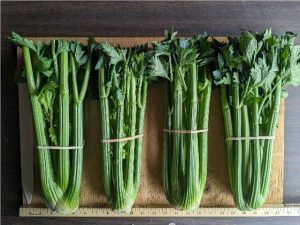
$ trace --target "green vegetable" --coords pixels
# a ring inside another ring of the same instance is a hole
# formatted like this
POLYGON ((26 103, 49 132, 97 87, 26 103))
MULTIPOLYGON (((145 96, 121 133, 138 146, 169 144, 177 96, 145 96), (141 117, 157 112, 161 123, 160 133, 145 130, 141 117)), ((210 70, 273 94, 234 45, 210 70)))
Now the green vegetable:
MULTIPOLYGON (((139 46, 131 48, 126 48, 114 47, 106 43, 102 43, 97 46, 99 57, 95 68, 98 73, 98 78, 101 120, 101 130, 102 140, 119 139, 127 137, 132 137, 143 133, 145 108, 146 107, 147 89, 149 81, 153 80, 155 75, 152 72, 149 63, 151 52, 147 50, 146 46, 139 46)), ((130 209, 134 203, 140 182, 141 170, 142 137, 131 140, 121 140, 114 142, 102 142, 102 159, 104 187, 108 201, 112 208, 117 211, 126 211, 130 209)))
POLYGON ((243 32, 238 38, 231 38, 228 44, 220 48, 220 52, 218 56, 219 69, 214 72, 215 83, 221 86, 222 103, 226 137, 255 137, 251 140, 227 140, 226 144, 230 183, 236 206, 241 210, 251 210, 261 207, 265 200, 267 195, 270 176, 270 172, 272 158, 273 140, 277 125, 281 98, 286 96, 286 88, 290 85, 299 85, 300 81, 300 46, 294 46, 295 35, 291 33, 286 33, 280 36, 272 35, 271 30, 267 30, 262 33, 243 32))
MULTIPOLYGON (((86 48, 74 41, 68 42, 61 40, 54 40, 48 45, 41 42, 34 43, 13 32, 10 40, 17 45, 22 48, 23 52, 26 78, 31 100, 37 143, 40 147, 51 146, 58 146, 63 147, 83 145, 83 101, 86 93, 91 67, 91 55, 87 54, 86 48), (69 85, 73 91, 70 95, 69 85), (70 80, 70 72, 72 76, 70 80)), ((75 211, 79 204, 79 199, 82 169, 82 149, 60 150, 53 150, 42 147, 39 151, 39 160, 42 190, 47 206, 61 213, 69 213, 75 211)))
POLYGON ((165 194, 169 202, 176 207, 183 209, 194 209, 198 207, 204 190, 207 173, 207 135, 209 110, 211 90, 211 62, 216 61, 214 55, 214 51, 207 39, 206 35, 200 36, 196 36, 190 39, 180 39, 176 38, 176 32, 166 32, 165 36, 165 40, 159 43, 154 43, 156 54, 153 63, 159 71, 169 78, 165 82, 165 126, 163 154, 163 181, 165 194), (203 132, 195 133, 182 133, 185 131, 196 131, 201 130, 203 132))

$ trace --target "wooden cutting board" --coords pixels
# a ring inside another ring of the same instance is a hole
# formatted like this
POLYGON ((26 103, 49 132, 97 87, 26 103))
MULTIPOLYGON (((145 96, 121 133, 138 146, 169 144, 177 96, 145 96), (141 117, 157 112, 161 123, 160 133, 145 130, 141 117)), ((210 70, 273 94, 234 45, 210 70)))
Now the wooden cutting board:
MULTIPOLYGON (((164 113, 162 105, 163 103, 163 87, 162 83, 157 83, 150 86, 148 93, 147 107, 145 119, 142 170, 141 184, 138 195, 135 202, 135 207, 143 206, 162 207, 167 207, 168 203, 164 195, 162 184, 162 134, 164 113)), ((211 102, 208 135, 209 139, 208 160, 208 173, 206 186, 201 203, 202 206, 208 206, 229 207, 234 205, 229 185, 226 154, 224 139, 224 131, 220 98, 220 94, 218 90, 213 90, 211 102)), ((84 164, 82 182, 80 207, 107 207, 107 203, 102 183, 101 159, 99 110, 98 101, 94 100, 90 100, 85 103, 85 133, 84 164)), ((276 133, 275 143, 273 151, 272 170, 268 197, 266 203, 271 204, 283 203, 283 171, 284 149, 284 104, 282 101, 280 112, 279 123, 276 133)), ((118 44, 122 46, 130 46, 147 42, 158 41, 162 38, 142 37, 129 38, 111 37, 96 38, 97 41, 106 41, 113 44, 118 44)), ((34 147, 34 175, 35 179, 33 199, 32 204, 25 207, 45 207, 41 196, 39 171, 37 157, 38 151, 34 147)), ((86 44, 87 38, 67 38, 68 39, 75 39, 86 44)), ((35 40, 48 41, 54 38, 31 38, 35 40)), ((20 49, 18 51, 18 62, 21 62, 22 55, 20 49)), ((226 41, 226 38, 218 38, 218 40, 226 41)), ((26 132, 26 130, 22 130, 19 132, 26 132)), ((35 139, 33 133, 31 138, 35 139)))

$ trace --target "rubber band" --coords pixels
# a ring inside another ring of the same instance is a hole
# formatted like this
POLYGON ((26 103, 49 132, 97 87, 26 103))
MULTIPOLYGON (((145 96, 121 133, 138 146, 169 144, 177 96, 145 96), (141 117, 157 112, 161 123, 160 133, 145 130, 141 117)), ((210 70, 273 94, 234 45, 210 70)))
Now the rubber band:
POLYGON ((38 149, 42 149, 57 150, 72 150, 83 149, 84 146, 83 145, 81 146, 37 146, 38 149))
POLYGON ((225 143, 227 141, 232 141, 247 140, 270 140, 274 139, 274 136, 259 136, 255 137, 230 137, 225 139, 225 143))
POLYGON ((140 135, 137 135, 129 137, 122 138, 112 139, 106 139, 102 140, 102 143, 111 143, 120 142, 133 140, 143 137, 143 134, 138 134, 140 135))
POLYGON ((164 132, 170 133, 185 134, 190 134, 199 133, 208 132, 208 129, 194 130, 177 130, 163 129, 164 132))

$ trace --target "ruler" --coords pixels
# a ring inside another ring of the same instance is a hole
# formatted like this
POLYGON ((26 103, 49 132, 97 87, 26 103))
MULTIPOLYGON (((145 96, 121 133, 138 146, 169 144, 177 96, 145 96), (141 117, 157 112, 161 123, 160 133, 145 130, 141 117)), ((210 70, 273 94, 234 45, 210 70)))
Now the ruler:
POLYGON ((296 216, 300 216, 300 204, 272 204, 270 205, 266 205, 262 208, 256 210, 243 212, 237 209, 232 207, 228 208, 212 207, 202 207, 195 210, 187 211, 178 210, 173 208, 161 207, 135 207, 128 213, 118 213, 113 211, 109 208, 90 208, 84 207, 80 208, 75 212, 71 214, 63 215, 57 213, 47 208, 26 208, 24 207, 20 208, 19 215, 22 217, 257 217, 296 216))

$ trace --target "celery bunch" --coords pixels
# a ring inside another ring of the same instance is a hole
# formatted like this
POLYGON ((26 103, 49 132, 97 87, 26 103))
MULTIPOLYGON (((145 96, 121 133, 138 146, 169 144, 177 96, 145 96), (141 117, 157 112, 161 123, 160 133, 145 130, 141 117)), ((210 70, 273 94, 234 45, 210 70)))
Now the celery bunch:
POLYGON ((198 207, 204 190, 207 173, 207 135, 212 77, 211 63, 217 59, 214 56, 214 51, 206 35, 199 35, 189 39, 180 39, 176 37, 176 32, 166 32, 164 41, 154 44, 156 55, 157 64, 161 64, 161 72, 165 72, 168 78, 165 82, 165 127, 163 153, 163 177, 164 191, 169 202, 176 207, 183 209, 193 209, 198 207), (197 133, 198 129, 202 131, 197 133))
POLYGON ((24 66, 22 74, 27 82, 31 100, 37 144, 41 147, 38 151, 42 191, 47 206, 61 213, 70 213, 76 210, 79 204, 82 168, 83 150, 79 147, 84 145, 83 128, 83 104, 88 84, 91 68, 91 55, 92 47, 87 49, 76 41, 67 42, 63 40, 53 40, 49 45, 42 42, 34 43, 30 40, 24 38, 13 32, 9 39, 23 49, 24 66), (80 148, 72 149, 67 149, 51 150, 52 146, 66 147, 71 146, 77 146, 80 148), (50 145, 50 149, 44 148, 50 145))
POLYGON ((241 210, 251 210, 261 207, 267 196, 271 170, 272 154, 274 140, 273 139, 277 125, 281 98, 287 96, 286 88, 290 85, 299 85, 300 81, 300 46, 294 46, 295 35, 291 33, 286 33, 279 36, 272 35, 271 30, 267 30, 261 33, 244 32, 237 38, 233 38, 229 39, 229 43, 220 48, 220 52, 218 56, 219 69, 214 71, 215 83, 221 86, 221 94, 226 138, 229 138, 226 143, 230 183, 236 206, 241 210), (233 136, 236 140, 230 140, 233 136), (245 138, 241 141, 240 137, 245 138))
MULTIPOLYGON (((152 71, 156 68, 151 67, 151 51, 148 51, 146 45, 129 48, 114 47, 106 43, 102 43, 97 46, 98 52, 98 60, 95 68, 98 74, 99 95, 101 119, 101 140, 120 139, 126 137, 132 137, 143 133, 145 108, 146 108, 147 92, 148 84, 157 75, 152 71)), ((143 141, 142 137, 131 140, 121 140, 113 142, 102 142, 102 159, 104 187, 108 201, 112 208, 117 211, 126 211, 131 208, 135 200, 140 183, 141 169, 141 158, 143 141)))

